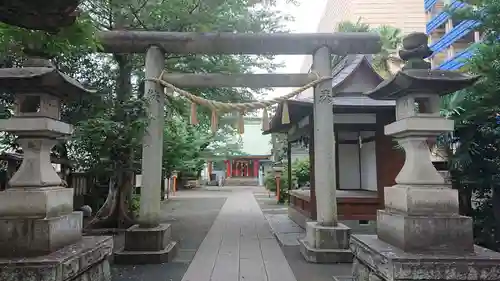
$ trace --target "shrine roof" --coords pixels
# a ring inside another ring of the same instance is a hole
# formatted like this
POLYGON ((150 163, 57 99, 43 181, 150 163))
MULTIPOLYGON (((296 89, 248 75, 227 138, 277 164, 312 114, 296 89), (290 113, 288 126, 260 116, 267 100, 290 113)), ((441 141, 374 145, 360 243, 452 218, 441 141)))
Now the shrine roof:
MULTIPOLYGON (((350 80, 349 78, 355 78, 355 74, 360 71, 367 70, 363 75, 371 75, 376 82, 377 85, 382 83, 383 79, 373 68, 371 61, 373 60, 371 55, 355 55, 348 55, 333 68, 332 73, 332 81, 331 79, 332 90, 335 94, 331 101, 332 105, 349 106, 394 106, 396 102, 383 102, 372 99, 366 95, 364 95, 362 91, 355 93, 346 93, 347 82, 353 83, 357 83, 356 79, 350 80)), ((299 102, 310 103, 312 104, 314 99, 314 92, 311 88, 309 91, 305 91, 295 97, 292 100, 299 102)))
MULTIPOLYGON (((376 100, 371 98, 364 93, 371 90, 384 81, 382 77, 373 69, 371 61, 372 59, 371 55, 346 55, 344 59, 335 66, 332 71, 332 79, 331 84, 334 95, 328 100, 332 105, 334 111, 340 109, 359 111, 364 109, 368 111, 387 108, 395 108, 395 100, 376 100)), ((296 97, 287 101, 290 119, 290 124, 294 124, 312 112, 314 97, 314 91, 309 89, 296 96, 296 97)), ((270 129, 263 134, 285 130, 287 125, 281 125, 281 119, 283 103, 280 103, 270 123, 270 129)))
POLYGON ((227 156, 226 159, 234 160, 243 159, 258 159, 265 160, 272 156, 270 155, 272 154, 267 154, 269 155, 239 155, 227 156))

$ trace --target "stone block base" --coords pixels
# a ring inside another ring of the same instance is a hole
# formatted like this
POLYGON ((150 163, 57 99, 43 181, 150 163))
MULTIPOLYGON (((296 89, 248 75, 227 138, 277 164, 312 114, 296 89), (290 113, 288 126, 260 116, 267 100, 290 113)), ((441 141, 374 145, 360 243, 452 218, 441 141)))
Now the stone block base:
POLYGON ((159 226, 151 228, 142 228, 138 225, 135 225, 129 228, 125 233, 125 243, 124 250, 116 253, 114 257, 114 262, 118 264, 155 264, 169 262, 174 258, 177 250, 177 243, 171 240, 171 228, 170 224, 160 224, 159 226))
POLYGON ((142 228, 137 225, 128 228, 125 234, 125 251, 159 251, 165 249, 170 242, 171 238, 171 224, 162 224, 158 226, 151 228, 142 228))
POLYGON ((401 249, 406 252, 417 253, 430 253, 463 254, 472 253, 474 249, 473 238, 473 231, 472 218, 458 215, 431 215, 421 216, 383 210, 377 211, 377 234, 380 240, 384 241, 401 249))
POLYGON ((82 237, 82 212, 72 212, 72 213, 56 217, 42 219, 22 218, 0 218, 0 257, 33 257, 42 255, 46 255, 69 245, 78 242, 82 237))
POLYGON ((311 219, 310 218, 294 208, 295 207, 290 206, 289 208, 288 206, 288 214, 289 218, 297 224, 304 229, 306 228, 306 223, 311 221, 311 219))
POLYGON ((113 243, 112 237, 94 236, 87 236, 78 242, 47 255, 30 258, 4 259, 0 259, 0 280, 15 281, 111 281, 111 276, 109 262, 108 260, 112 253, 113 243))
POLYGON ((177 244, 175 241, 171 241, 166 247, 165 249, 157 251, 120 251, 114 254, 114 264, 157 264, 166 263, 172 261, 175 257, 177 253, 177 244))
POLYGON ((314 263, 351 263, 353 259, 352 252, 348 249, 321 249, 313 248, 309 245, 307 241, 303 239, 300 239, 299 242, 300 251, 302 255, 307 262, 314 263))
POLYGON ((350 247, 354 255, 353 271, 354 281, 461 281, 475 281, 500 280, 500 253, 495 252, 481 247, 475 246, 474 253, 467 255, 447 255, 428 253, 430 254, 415 254, 407 253, 396 247, 379 240, 376 235, 352 235, 350 242, 350 247))
POLYGON ((19 217, 40 218, 40 219, 59 216, 73 212, 73 199, 74 191, 72 188, 58 187, 47 187, 43 188, 11 188, 1 192, 0 195, 0 217, 19 217))
POLYGON ((321 263, 329 263, 352 262, 352 255, 349 249, 350 228, 340 223, 335 226, 324 226, 320 225, 316 222, 306 222, 306 238, 300 241, 300 250, 305 259, 310 262, 321 263))

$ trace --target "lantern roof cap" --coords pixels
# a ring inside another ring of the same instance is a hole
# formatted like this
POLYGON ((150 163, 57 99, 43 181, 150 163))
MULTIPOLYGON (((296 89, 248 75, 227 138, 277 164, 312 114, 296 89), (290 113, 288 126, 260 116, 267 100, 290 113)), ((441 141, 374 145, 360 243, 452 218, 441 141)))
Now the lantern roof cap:
POLYGON ((90 93, 94 93, 94 91, 86 89, 79 82, 65 74, 59 71, 54 67, 38 67, 26 66, 28 67, 12 68, 0 68, 0 89, 10 91, 17 94, 30 93, 47 93, 58 97, 62 99, 71 99, 90 93))
POLYGON ((77 8, 81 0, 53 0, 49 1, 29 0, 17 0, 15 1, 2 1, 0 4, 0 22, 24 28, 35 30, 41 30, 49 32, 57 32, 60 28, 72 25, 75 21, 78 15, 77 8))
POLYGON ((424 60, 434 53, 427 44, 427 34, 415 32, 407 35, 403 41, 403 49, 399 51, 399 55, 406 63, 404 67, 393 76, 379 84, 375 89, 371 90, 366 93, 370 98, 378 100, 391 100, 414 93, 420 93, 440 95, 446 95, 470 86, 474 84, 480 77, 454 71, 431 69, 430 63, 424 60))

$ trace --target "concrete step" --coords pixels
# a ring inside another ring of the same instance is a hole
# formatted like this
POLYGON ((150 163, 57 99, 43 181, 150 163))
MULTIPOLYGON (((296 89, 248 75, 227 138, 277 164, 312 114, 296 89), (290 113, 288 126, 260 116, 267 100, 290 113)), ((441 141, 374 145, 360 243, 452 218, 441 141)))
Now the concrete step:
POLYGON ((333 281, 353 281, 354 279, 354 277, 352 276, 332 276, 333 281))
POLYGON ((258 186, 259 182, 258 183, 258 178, 251 178, 242 177, 238 178, 227 178, 225 181, 225 185, 228 186, 258 186))

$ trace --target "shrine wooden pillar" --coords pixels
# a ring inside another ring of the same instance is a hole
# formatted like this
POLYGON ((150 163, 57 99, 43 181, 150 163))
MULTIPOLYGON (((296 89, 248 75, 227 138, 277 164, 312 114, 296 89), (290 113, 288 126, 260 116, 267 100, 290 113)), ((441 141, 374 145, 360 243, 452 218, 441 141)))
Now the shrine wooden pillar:
POLYGON ((259 161, 258 159, 254 159, 253 162, 253 177, 258 177, 259 169, 259 161))
POLYGON ((231 161, 229 160, 224 160, 226 168, 226 178, 232 177, 231 176, 231 161))
POLYGON ((211 175, 213 171, 212 161, 207 161, 207 167, 208 177, 210 181, 211 179, 211 175))

